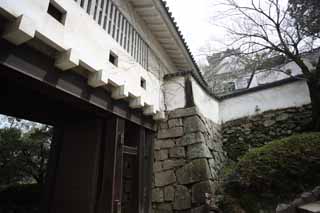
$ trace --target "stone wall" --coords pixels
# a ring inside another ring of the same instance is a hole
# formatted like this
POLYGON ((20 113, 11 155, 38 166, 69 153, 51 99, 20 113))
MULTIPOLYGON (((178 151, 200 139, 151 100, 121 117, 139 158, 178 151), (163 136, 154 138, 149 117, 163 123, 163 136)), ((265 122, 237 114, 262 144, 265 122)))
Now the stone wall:
POLYGON ((153 166, 154 176, 152 198, 153 211, 156 213, 188 213, 186 212, 194 213, 201 212, 204 207, 206 199, 206 193, 214 194, 218 181, 218 172, 223 166, 225 159, 225 155, 222 146, 220 127, 203 116, 199 113, 196 107, 191 108, 178 109, 168 113, 168 119, 160 124, 157 139, 155 142, 154 161, 154 168, 153 166))
POLYGON ((304 105, 306 106, 268 111, 255 116, 247 117, 227 122, 222 125, 222 130, 224 149, 228 154, 228 157, 232 160, 237 160, 242 155, 252 148, 261 146, 272 140, 292 135, 292 134, 304 131, 308 128, 308 125, 311 121, 311 105, 304 105))

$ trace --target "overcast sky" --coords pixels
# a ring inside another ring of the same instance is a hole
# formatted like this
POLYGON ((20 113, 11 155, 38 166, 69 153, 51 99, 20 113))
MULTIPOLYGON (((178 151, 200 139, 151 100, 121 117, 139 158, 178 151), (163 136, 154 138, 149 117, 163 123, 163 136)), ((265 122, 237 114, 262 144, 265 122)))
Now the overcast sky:
POLYGON ((213 17, 217 11, 217 7, 213 6, 213 0, 196 0, 198 1, 190 0, 166 0, 168 5, 180 28, 194 56, 198 59, 204 51, 199 51, 199 49, 204 47, 211 43, 211 45, 218 45, 216 40, 223 38, 224 34, 223 30, 213 25, 213 17))

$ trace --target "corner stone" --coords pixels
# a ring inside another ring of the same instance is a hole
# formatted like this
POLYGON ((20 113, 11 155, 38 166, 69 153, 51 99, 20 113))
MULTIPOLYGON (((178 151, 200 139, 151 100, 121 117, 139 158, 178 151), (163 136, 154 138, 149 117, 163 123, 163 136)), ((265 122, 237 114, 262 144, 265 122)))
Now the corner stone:
POLYGON ((191 197, 188 188, 184 186, 178 185, 176 188, 176 190, 174 198, 174 203, 173 208, 176 210, 183 210, 191 208, 191 197))
POLYGON ((214 187, 214 183, 211 181, 203 181, 205 182, 198 183, 194 185, 193 184, 192 191, 192 203, 202 204, 205 203, 206 199, 205 194, 208 193, 212 195, 213 195, 215 191, 214 187))
POLYGON ((206 130, 205 124, 202 121, 198 116, 193 116, 184 119, 184 129, 185 133, 200 132, 205 132, 206 130))
POLYGON ((188 159, 205 158, 212 158, 212 153, 211 155, 210 151, 207 146, 203 143, 199 143, 197 144, 193 144, 195 145, 188 146, 188 150, 187 155, 188 159))
POLYGON ((164 171, 166 172, 155 173, 155 186, 158 187, 169 185, 176 182, 176 177, 173 171, 164 171))
POLYGON ((179 184, 188 184, 202 181, 211 179, 212 178, 210 170, 206 159, 198 159, 192 161, 183 167, 178 169, 177 169, 176 173, 177 175, 177 179, 179 184))
POLYGON ((183 128, 181 127, 175 127, 175 128, 160 130, 158 133, 158 138, 161 139, 172 138, 181 137, 184 133, 183 128))

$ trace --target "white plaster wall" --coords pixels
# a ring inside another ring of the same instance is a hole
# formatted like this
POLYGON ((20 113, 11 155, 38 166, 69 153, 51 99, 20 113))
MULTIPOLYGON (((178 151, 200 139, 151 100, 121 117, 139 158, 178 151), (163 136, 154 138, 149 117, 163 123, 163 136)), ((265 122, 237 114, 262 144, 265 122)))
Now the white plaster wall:
POLYGON ((164 93, 165 105, 166 110, 169 111, 174 110, 180 108, 184 108, 186 103, 185 96, 185 77, 183 76, 179 76, 170 79, 166 81, 165 82, 163 89, 164 93))
POLYGON ((219 102, 205 92, 197 82, 192 77, 192 85, 194 100, 195 104, 198 108, 201 113, 207 118, 216 123, 219 123, 219 102))
MULTIPOLYGON (((130 97, 142 97, 146 106, 154 106, 154 110, 158 111, 165 106, 161 103, 161 91, 162 79, 160 78, 164 73, 159 72, 166 70, 175 71, 175 69, 172 65, 171 61, 165 61, 168 68, 152 72, 148 72, 133 59, 119 44, 80 7, 72 0, 56 0, 57 4, 67 11, 67 15, 65 25, 63 25, 57 21, 46 12, 49 4, 49 0, 0 0, 0 12, 3 11, 11 16, 16 18, 22 15, 28 18, 29 22, 28 28, 37 30, 35 36, 47 43, 62 53, 72 48, 72 55, 79 59, 81 65, 87 68, 93 73, 102 70, 102 81, 107 84, 111 84, 115 86, 125 85, 130 97), (118 68, 108 62, 108 58, 110 50, 119 56, 118 68), (140 87, 140 79, 142 76, 147 82, 146 90, 140 87), (158 75, 153 73, 160 73, 158 75)), ((150 35, 150 32, 146 32, 144 38, 151 39, 148 43, 154 43, 156 49, 160 46, 150 35)), ((147 29, 142 22, 138 23, 138 18, 132 18, 135 25, 139 25, 140 33, 144 33, 142 29, 147 29)), ((168 56, 161 49, 157 51, 159 59, 168 60, 168 56)))
POLYGON ((222 123, 244 117, 249 116, 255 115, 266 111, 291 107, 298 107, 307 104, 311 102, 307 85, 305 81, 297 81, 292 83, 254 92, 234 97, 229 98, 224 100, 220 103, 220 120, 222 123))

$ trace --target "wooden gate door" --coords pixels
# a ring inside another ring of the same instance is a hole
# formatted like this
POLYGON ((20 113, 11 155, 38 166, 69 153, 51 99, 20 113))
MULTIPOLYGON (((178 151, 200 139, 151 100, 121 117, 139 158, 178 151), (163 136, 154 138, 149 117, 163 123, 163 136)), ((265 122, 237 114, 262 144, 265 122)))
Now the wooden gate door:
POLYGON ((152 144, 151 137, 147 137, 147 130, 140 126, 127 122, 125 123, 124 137, 121 140, 121 142, 118 146, 116 161, 116 173, 114 205, 114 213, 139 213, 148 212, 149 206, 149 197, 151 185, 151 170, 150 163, 152 163, 151 152, 151 147, 145 145, 148 143, 152 144))

